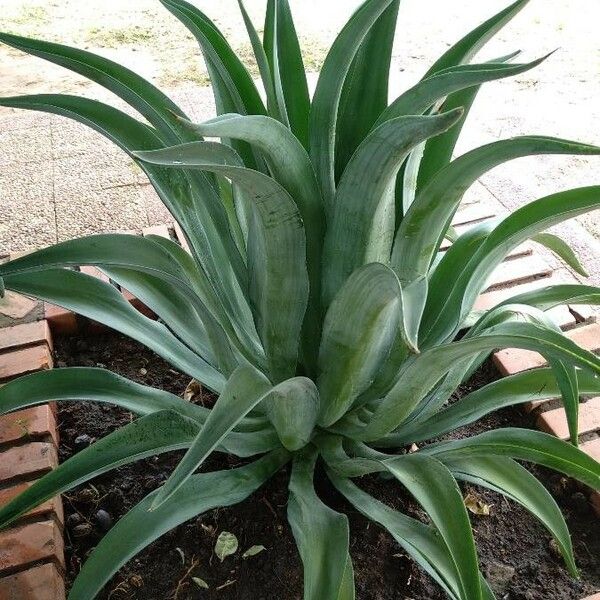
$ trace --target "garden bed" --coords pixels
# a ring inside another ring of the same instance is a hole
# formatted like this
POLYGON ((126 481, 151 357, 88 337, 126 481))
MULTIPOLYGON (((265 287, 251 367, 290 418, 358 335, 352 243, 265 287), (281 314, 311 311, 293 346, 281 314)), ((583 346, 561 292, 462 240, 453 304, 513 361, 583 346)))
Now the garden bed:
MULTIPOLYGON (((200 598, 230 600, 300 600, 303 578, 300 561, 286 517, 287 473, 282 472, 242 504, 203 515, 172 530, 128 563, 106 587, 100 599, 187 600, 200 598), (212 553, 217 536, 221 531, 232 531, 240 541, 240 551, 222 562, 212 553), (241 552, 254 545, 264 545, 267 550, 244 560, 241 552), (210 585, 210 590, 199 589, 191 578, 200 577, 210 585)), ((491 509, 489 516, 471 516, 483 570, 497 590, 499 599, 518 600, 578 600, 600 588, 600 520, 594 517, 585 497, 572 481, 538 468, 535 473, 553 493, 565 515, 572 534, 581 580, 572 581, 544 528, 524 510, 496 494, 477 488, 464 488, 491 509)), ((106 529, 147 494, 164 482, 182 454, 171 453, 118 469, 64 495, 67 588, 106 529)), ((327 487, 318 484, 319 492, 330 505, 346 512, 351 519, 351 554, 355 565, 357 600, 441 599, 446 597, 410 560, 383 529, 361 517, 327 487)), ((56 366, 102 366, 139 382, 181 394, 190 380, 138 344, 115 334, 55 338, 56 366)), ((60 458, 62 462, 90 442, 104 436, 132 419, 129 412, 105 405, 71 403, 62 405, 59 412, 60 458)), ((363 478, 361 486, 396 508, 419 518, 420 510, 397 484, 375 477, 363 478)), ((516 409, 506 409, 458 433, 472 435, 488 429, 505 426, 533 427, 533 418, 516 409)), ((242 462, 216 453, 204 465, 203 470, 227 469, 242 462)), ((464 389, 478 387, 496 378, 493 367, 487 364, 464 389)), ((211 403, 210 395, 203 402, 211 403)))

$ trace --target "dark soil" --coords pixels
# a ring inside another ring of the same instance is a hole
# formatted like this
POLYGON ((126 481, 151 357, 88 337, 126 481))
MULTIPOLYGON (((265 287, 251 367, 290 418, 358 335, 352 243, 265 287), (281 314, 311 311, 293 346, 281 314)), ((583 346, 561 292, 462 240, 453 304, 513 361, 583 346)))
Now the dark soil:
MULTIPOLYGON (((301 600, 302 567, 286 517, 287 485, 288 473, 284 470, 245 502, 237 506, 213 511, 178 527, 154 543, 127 564, 107 586, 100 599, 179 600, 203 599, 238 600, 301 600), (240 551, 221 562, 212 554, 216 538, 221 531, 232 531, 239 539, 240 551), (268 550, 244 561, 240 554, 252 545, 264 545, 268 550), (190 577, 200 577, 209 584, 210 590, 199 589, 190 577)), ((490 507, 490 516, 471 515, 483 572, 496 578, 498 598, 509 600, 579 600, 600 588, 600 521, 593 515, 581 490, 574 483, 541 468, 534 471, 553 493, 565 515, 573 537, 577 560, 582 576, 579 581, 571 580, 545 529, 524 510, 496 494, 479 489, 464 488, 490 507)), ((175 466, 182 453, 172 453, 123 467, 65 494, 67 582, 71 582, 107 527, 163 482, 175 466)), ((358 600, 440 600, 446 597, 414 564, 383 529, 362 517, 322 483, 318 486, 327 502, 348 514, 351 522, 351 552, 355 573, 358 600)), ((111 333, 92 337, 56 339, 55 346, 57 366, 101 366, 146 384, 181 394, 189 380, 140 345, 111 333)), ((61 461, 67 459, 86 444, 131 421, 131 413, 112 407, 88 403, 67 403, 60 406, 61 461)), ((398 485, 375 476, 362 479, 361 486, 386 503, 412 516, 423 518, 418 506, 407 497, 398 485)), ((531 427, 531 418, 517 410, 507 409, 454 434, 460 437, 503 426, 531 427)), ((237 459, 216 453, 203 468, 207 470, 225 469, 241 464, 237 459)), ((493 368, 487 364, 461 392, 482 386, 496 377, 493 368)))

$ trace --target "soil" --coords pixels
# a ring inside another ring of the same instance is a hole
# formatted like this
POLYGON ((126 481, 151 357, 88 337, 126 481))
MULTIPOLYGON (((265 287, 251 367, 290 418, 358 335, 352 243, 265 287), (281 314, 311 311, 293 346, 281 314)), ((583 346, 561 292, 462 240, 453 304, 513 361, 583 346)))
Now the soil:
MULTIPOLYGON (((185 523, 158 540, 133 559, 108 584, 99 599, 176 600, 301 600, 302 567, 286 517, 287 472, 283 470, 241 505, 217 510, 185 523), (213 551, 217 535, 224 530, 235 533, 241 550, 221 563, 213 551), (240 554, 252 545, 264 545, 267 550, 244 560, 240 554), (190 578, 201 577, 211 589, 200 589, 190 578)), ((581 579, 574 582, 566 571, 545 529, 527 512, 494 493, 467 486, 463 489, 491 508, 489 516, 471 515, 482 569, 497 581, 497 598, 509 600, 578 600, 600 589, 600 520, 594 517, 580 488, 571 481, 543 469, 535 469, 535 473, 553 493, 566 517, 573 538, 581 579)), ((107 528, 164 481, 175 466, 182 453, 173 453, 141 461, 100 477, 64 495, 67 580, 69 585, 107 528)), ((446 597, 432 581, 414 565, 383 529, 363 518, 321 481, 318 490, 331 506, 347 513, 351 523, 351 551, 355 572, 357 599, 362 600, 441 600, 446 597)), ((181 394, 190 380, 138 344, 113 333, 55 340, 56 366, 102 366, 140 382, 181 394)), ((68 458, 86 444, 131 421, 132 414, 114 407, 85 403, 67 403, 60 406, 61 461, 68 458)), ((424 517, 417 505, 396 485, 376 477, 362 479, 361 486, 395 508, 418 518, 424 517)), ((517 410, 507 409, 453 434, 456 438, 503 426, 533 427, 530 417, 517 410)), ((496 377, 493 367, 487 363, 459 393, 484 385, 496 377)), ((227 469, 242 463, 237 459, 216 453, 203 468, 207 470, 227 469)))

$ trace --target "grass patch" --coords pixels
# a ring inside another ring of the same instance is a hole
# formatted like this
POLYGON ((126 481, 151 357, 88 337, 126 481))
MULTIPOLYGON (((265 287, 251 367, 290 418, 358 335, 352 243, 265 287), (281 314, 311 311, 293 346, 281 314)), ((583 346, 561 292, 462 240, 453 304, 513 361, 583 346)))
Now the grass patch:
POLYGON ((158 39, 157 32, 151 28, 135 25, 130 27, 118 28, 100 28, 94 27, 89 29, 86 33, 85 38, 86 42, 100 47, 111 48, 117 48, 121 46, 147 44, 151 41, 158 39))
POLYGON ((50 23, 50 17, 47 9, 43 6, 30 6, 28 7, 22 7, 19 12, 11 16, 4 16, 0 17, 0 29, 9 33, 26 36, 35 36, 41 34, 41 27, 50 23))

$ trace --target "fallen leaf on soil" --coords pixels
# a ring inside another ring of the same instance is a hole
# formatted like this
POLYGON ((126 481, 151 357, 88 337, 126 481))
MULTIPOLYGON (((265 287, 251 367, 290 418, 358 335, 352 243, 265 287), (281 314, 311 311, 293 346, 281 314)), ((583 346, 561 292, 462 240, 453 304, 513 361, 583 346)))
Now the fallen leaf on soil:
POLYGON ((473 494, 469 493, 464 499, 464 503, 467 508, 471 513, 482 516, 489 516, 491 507, 491 505, 486 504, 473 494))

